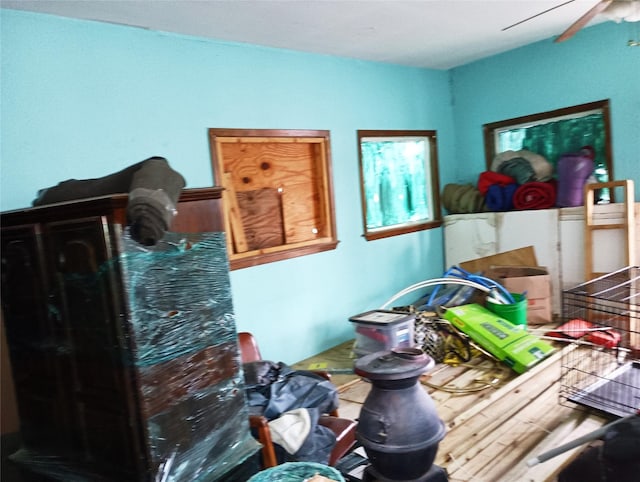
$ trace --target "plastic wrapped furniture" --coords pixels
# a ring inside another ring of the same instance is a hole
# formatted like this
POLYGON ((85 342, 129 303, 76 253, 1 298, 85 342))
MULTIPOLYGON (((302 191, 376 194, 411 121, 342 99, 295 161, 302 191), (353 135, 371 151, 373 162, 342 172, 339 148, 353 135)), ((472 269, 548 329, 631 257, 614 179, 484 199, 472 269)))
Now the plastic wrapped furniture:
POLYGON ((127 194, 113 195, 2 213, 2 307, 20 420, 21 449, 9 458, 27 471, 43 474, 47 480, 78 481, 129 481, 148 482, 166 480, 177 482, 243 480, 258 470, 259 446, 250 433, 235 327, 222 218, 220 214, 221 188, 183 192, 174 225, 182 231, 166 233, 154 247, 143 246, 132 239, 126 224, 127 194), (254 464, 251 474, 232 474, 254 464))

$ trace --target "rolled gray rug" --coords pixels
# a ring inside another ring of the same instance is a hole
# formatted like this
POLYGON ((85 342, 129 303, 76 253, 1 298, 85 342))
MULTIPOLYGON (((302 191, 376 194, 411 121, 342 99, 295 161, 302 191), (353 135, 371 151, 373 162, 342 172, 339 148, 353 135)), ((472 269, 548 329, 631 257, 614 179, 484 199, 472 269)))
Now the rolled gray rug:
POLYGON ((182 189, 186 184, 183 176, 171 168, 166 158, 155 156, 135 164, 115 173, 99 178, 83 180, 70 179, 51 187, 39 190, 37 198, 32 202, 33 206, 40 206, 54 203, 119 193, 129 193, 129 202, 127 208, 127 215, 132 238, 143 245, 155 245, 169 228, 176 213, 176 205, 182 189))

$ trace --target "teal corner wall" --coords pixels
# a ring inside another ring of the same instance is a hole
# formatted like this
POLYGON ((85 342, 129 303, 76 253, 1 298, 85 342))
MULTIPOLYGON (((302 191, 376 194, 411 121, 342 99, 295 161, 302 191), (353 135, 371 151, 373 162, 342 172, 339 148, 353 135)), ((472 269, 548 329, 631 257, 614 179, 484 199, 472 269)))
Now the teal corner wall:
POLYGON ((457 165, 451 182, 477 182, 477 175, 485 169, 484 148, 482 133, 483 124, 605 99, 610 99, 614 175, 616 179, 633 179, 635 186, 635 199, 640 202, 640 47, 629 47, 626 42, 639 32, 635 24, 607 22, 581 30, 570 40, 555 44, 551 38, 451 70, 457 165))

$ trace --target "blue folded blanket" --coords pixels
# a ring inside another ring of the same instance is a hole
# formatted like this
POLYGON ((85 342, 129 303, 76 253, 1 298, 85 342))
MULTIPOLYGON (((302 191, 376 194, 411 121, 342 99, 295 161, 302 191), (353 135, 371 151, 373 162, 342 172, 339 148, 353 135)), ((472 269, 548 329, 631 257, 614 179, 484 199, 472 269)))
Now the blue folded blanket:
POLYGON ((513 210, 514 205, 513 203, 514 195, 519 185, 514 183, 502 186, 498 184, 490 185, 485 196, 485 204, 488 211, 508 211, 513 210))

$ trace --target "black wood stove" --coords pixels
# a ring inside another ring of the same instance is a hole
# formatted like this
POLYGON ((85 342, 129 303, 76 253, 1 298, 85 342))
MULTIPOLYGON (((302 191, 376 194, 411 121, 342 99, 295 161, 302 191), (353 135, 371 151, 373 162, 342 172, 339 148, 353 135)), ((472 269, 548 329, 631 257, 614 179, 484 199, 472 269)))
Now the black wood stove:
POLYGON ((434 360, 418 348, 398 348, 393 350, 372 353, 355 361, 355 373, 372 382, 372 388, 361 409, 357 431, 357 438, 364 448, 370 463, 364 472, 363 482, 446 482, 448 478, 444 469, 433 464, 439 444, 445 434, 445 427, 438 415, 433 400, 419 384, 419 377, 434 366, 434 360))

